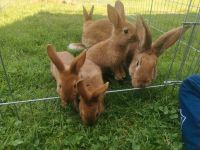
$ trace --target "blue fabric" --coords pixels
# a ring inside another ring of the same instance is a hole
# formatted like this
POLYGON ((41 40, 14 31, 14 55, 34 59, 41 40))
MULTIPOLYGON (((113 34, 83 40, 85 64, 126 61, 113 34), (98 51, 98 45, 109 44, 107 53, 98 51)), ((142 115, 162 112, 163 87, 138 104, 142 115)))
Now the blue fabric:
POLYGON ((187 150, 200 150, 200 75, 193 75, 184 80, 182 85, 181 85, 179 93, 180 107, 181 128, 182 130, 183 141, 187 150))

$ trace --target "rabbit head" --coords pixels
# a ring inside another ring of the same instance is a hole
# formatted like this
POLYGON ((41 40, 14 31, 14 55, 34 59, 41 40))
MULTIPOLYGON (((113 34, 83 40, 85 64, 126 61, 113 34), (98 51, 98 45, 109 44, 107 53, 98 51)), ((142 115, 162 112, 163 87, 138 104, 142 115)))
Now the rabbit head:
POLYGON ((115 6, 115 8, 108 4, 107 7, 108 18, 113 25, 112 37, 118 44, 119 42, 119 46, 127 46, 127 44, 133 42, 137 40, 137 37, 136 26, 127 21, 125 17, 124 6, 120 1, 116 1, 115 6))
POLYGON ((86 85, 85 84, 84 80, 82 80, 78 82, 77 85, 78 92, 80 95, 79 109, 81 118, 83 122, 87 125, 93 125, 96 121, 100 115, 104 110, 103 98, 104 94, 108 88, 109 84, 108 82, 104 84, 103 84, 97 88, 95 88, 95 89, 86 85))
POLYGON ((152 38, 151 33, 148 27, 141 16, 140 16, 137 21, 137 32, 139 40, 139 43, 137 47, 137 52, 134 56, 129 67, 129 73, 131 77, 132 81, 132 85, 135 87, 145 87, 149 85, 154 80, 156 76, 156 72, 157 60, 160 55, 168 48, 173 45, 188 28, 188 25, 187 27, 181 26, 173 29, 165 33, 152 43, 152 38))
POLYGON ((65 102, 65 104, 61 104, 65 106, 69 101, 73 101, 76 97, 77 92, 76 83, 79 79, 78 72, 79 74, 80 69, 84 63, 86 56, 86 51, 83 51, 80 55, 75 58, 69 66, 65 66, 58 56, 53 46, 52 45, 48 45, 47 47, 47 51, 48 55, 52 62, 56 67, 59 73, 59 87, 58 92, 61 98, 62 102, 65 102))

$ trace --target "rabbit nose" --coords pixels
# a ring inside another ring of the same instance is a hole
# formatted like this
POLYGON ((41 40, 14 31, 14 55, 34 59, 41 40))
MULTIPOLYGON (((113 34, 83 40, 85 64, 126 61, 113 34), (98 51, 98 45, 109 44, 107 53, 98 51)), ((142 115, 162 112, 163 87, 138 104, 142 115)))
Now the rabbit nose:
POLYGON ((131 41, 135 41, 136 40, 136 36, 134 35, 133 34, 130 38, 131 41))
POLYGON ((132 34, 131 39, 134 39, 134 35, 133 36, 132 34))

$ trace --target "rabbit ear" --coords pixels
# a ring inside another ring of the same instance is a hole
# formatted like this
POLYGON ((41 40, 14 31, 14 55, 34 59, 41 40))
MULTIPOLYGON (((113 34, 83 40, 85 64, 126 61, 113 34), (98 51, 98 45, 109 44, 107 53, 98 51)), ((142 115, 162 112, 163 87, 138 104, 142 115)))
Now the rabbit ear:
POLYGON ((77 74, 79 73, 80 69, 83 65, 85 61, 86 57, 86 51, 83 51, 82 53, 73 60, 70 66, 70 70, 72 73, 77 74))
POLYGON ((84 21, 92 20, 93 11, 94 9, 94 5, 92 5, 89 15, 85 7, 83 5, 83 11, 84 21))
POLYGON ((115 8, 118 12, 121 18, 121 19, 125 21, 126 17, 125 19, 125 12, 123 3, 119 0, 116 0, 115 4, 115 8))
POLYGON ((99 97, 100 95, 106 92, 109 86, 109 82, 107 82, 93 92, 92 95, 92 97, 95 101, 95 98, 99 97))
POLYGON ((93 7, 91 7, 89 15, 91 18, 92 19, 94 9, 94 5, 91 6, 93 7))
POLYGON ((142 16, 138 16, 136 24, 137 28, 137 33, 139 41, 139 46, 142 51, 150 50, 151 48, 152 42, 152 38, 151 33, 148 26, 147 25, 144 20, 142 16))
POLYGON ((120 27, 121 25, 121 20, 119 15, 115 8, 108 4, 107 7, 107 9, 108 17, 110 21, 114 26, 116 28, 120 27))
POLYGON ((179 27, 178 27, 167 32, 162 35, 153 43, 152 47, 155 51, 156 55, 159 56, 168 48, 174 44, 180 37, 190 26, 181 26, 179 27))
POLYGON ((63 72, 65 69, 64 65, 58 56, 54 48, 51 44, 48 44, 47 48, 47 52, 49 57, 54 64, 58 70, 59 72, 63 72))
POLYGON ((77 82, 77 88, 78 92, 83 99, 87 101, 91 99, 91 95, 89 91, 88 92, 87 88, 84 83, 84 80, 81 80, 77 82))

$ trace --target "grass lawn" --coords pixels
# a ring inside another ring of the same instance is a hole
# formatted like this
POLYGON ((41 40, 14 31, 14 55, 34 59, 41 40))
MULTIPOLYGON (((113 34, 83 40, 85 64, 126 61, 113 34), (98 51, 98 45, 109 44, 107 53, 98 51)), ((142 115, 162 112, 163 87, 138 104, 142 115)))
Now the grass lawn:
MULTIPOLYGON (((83 125, 78 114, 73 109, 72 105, 64 109, 60 107, 60 103, 57 99, 45 102, 39 102, 27 104, 19 104, 15 106, 6 106, 0 107, 0 149, 111 149, 130 149, 139 150, 172 149, 174 150, 182 148, 181 136, 178 113, 178 104, 177 89, 173 90, 169 87, 165 88, 147 89, 130 92, 107 94, 105 99, 106 103, 106 109, 94 127, 87 127, 83 125), (19 116, 18 120, 16 115, 15 110, 17 110, 19 116)), ((82 9, 81 4, 70 6, 59 3, 48 3, 42 2, 29 4, 28 0, 16 0, 8 6, 0 11, 0 49, 12 87, 13 95, 13 99, 9 92, 2 66, 0 66, 0 101, 3 102, 32 99, 47 97, 57 96, 56 89, 56 85, 50 73, 50 64, 46 52, 46 44, 51 43, 56 47, 58 51, 67 50, 67 45, 72 42, 78 42, 81 40, 82 24, 82 9)), ((164 12, 160 12, 160 7, 153 7, 153 14, 151 15, 143 11, 147 6, 139 7, 142 3, 136 0, 134 5, 128 5, 130 1, 125 1, 128 13, 143 13, 145 18, 149 19, 152 26, 163 31, 166 31, 181 24, 185 16, 184 13, 187 9, 183 7, 175 14, 168 14, 164 12), (133 9, 138 2, 137 9, 133 9)), ((158 73, 158 77, 154 84, 162 84, 165 78, 175 51, 175 46, 165 53, 159 60, 158 73)), ((175 80, 182 58, 187 46, 180 44, 178 53, 169 79, 175 80)), ((182 75, 179 80, 192 73, 189 71, 192 60, 195 64, 200 56, 200 53, 190 51, 190 55, 185 62, 182 75)), ((111 84, 109 90, 128 88, 132 87, 128 76, 124 82, 117 82, 111 77, 107 77, 111 84)), ((98 5, 95 9, 94 13, 96 18, 106 17, 106 7, 98 5)), ((197 48, 200 35, 199 29, 195 28, 195 37, 191 45, 197 48)), ((195 10, 191 9, 188 21, 195 19, 195 10)), ((161 33, 152 28, 153 36, 155 40, 161 33)), ((191 32, 189 30, 182 39, 187 43, 191 32)), ((176 7, 169 4, 165 10, 169 10, 170 8, 177 9, 176 7)), ((200 72, 194 65, 191 70, 200 72)), ((132 19, 131 14, 128 18, 132 19)))

